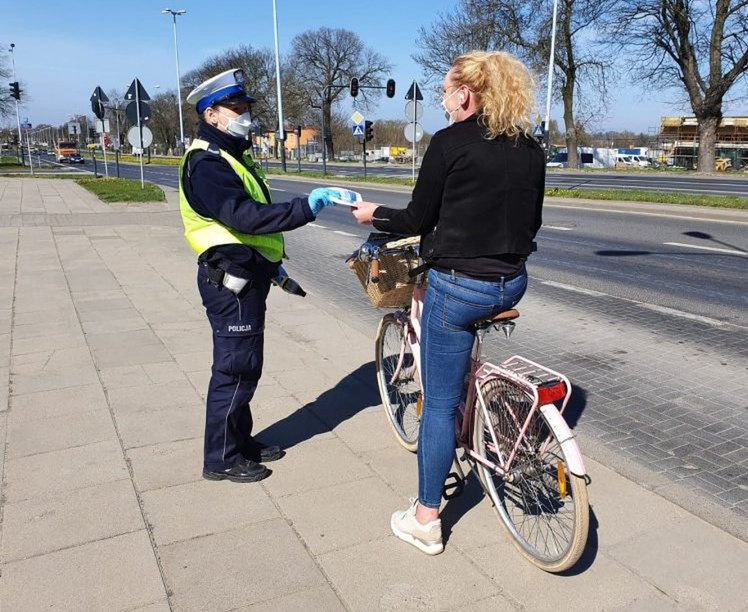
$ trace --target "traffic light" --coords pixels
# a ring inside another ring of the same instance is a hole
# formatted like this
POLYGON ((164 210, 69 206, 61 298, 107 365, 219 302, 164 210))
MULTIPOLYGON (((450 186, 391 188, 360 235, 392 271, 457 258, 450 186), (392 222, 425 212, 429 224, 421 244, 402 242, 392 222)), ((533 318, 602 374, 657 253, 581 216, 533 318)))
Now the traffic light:
POLYGON ((10 82, 9 85, 10 95, 17 100, 20 100, 20 95, 21 91, 19 87, 19 83, 17 82, 10 82))
POLYGON ((358 78, 354 77, 355 78, 351 78, 350 85, 350 93, 352 97, 356 98, 358 94, 359 90, 359 82, 358 78))
POLYGON ((395 94, 395 86, 396 84, 394 79, 389 79, 386 84, 386 96, 389 98, 393 98, 395 94))
POLYGON ((365 141, 369 141, 373 139, 373 122, 366 119, 365 124, 365 141))

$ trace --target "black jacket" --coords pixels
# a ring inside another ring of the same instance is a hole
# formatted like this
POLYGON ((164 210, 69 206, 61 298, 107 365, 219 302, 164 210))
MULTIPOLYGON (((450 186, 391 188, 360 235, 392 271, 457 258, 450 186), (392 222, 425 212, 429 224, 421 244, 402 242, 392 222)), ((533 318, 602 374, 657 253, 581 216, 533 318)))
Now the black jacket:
POLYGON ((427 261, 442 258, 474 258, 507 255, 526 256, 534 250, 533 240, 540 226, 545 180, 545 154, 534 139, 523 136, 516 138, 503 136, 490 140, 485 137, 485 129, 474 116, 435 133, 425 154, 411 201, 406 209, 398 210, 382 206, 375 209, 373 225, 381 231, 410 235, 421 234, 421 254, 427 261))
MULTIPOLYGON (((193 209, 202 216, 217 220, 223 224, 242 233, 261 234, 289 231, 314 220, 307 198, 294 198, 289 202, 266 205, 254 201, 247 195, 241 180, 228 163, 215 153, 208 151, 199 151, 191 154, 184 172, 183 185, 185 196, 193 209)), ((232 274, 247 277, 247 273, 262 271, 272 276, 278 264, 270 262, 251 247, 239 244, 214 246, 205 253, 204 258, 232 274)), ((249 141, 225 133, 201 121, 197 136, 224 150, 241 162, 243 153, 250 145, 249 141)), ((269 202, 271 194, 266 193, 269 202)))

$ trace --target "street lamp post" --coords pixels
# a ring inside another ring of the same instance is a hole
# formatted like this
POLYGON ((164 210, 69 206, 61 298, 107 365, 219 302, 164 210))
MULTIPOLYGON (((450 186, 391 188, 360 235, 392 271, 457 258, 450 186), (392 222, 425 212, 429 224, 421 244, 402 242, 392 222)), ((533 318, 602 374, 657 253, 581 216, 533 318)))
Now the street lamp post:
POLYGON ((282 170, 286 172, 285 134, 282 104, 280 65, 279 55, 278 32, 277 7, 276 0, 273 0, 274 39, 275 49, 276 80, 277 88, 277 99, 278 113, 279 131, 281 150, 281 158, 282 170))
POLYGON ((173 18, 173 27, 175 54, 177 85, 177 94, 180 129, 180 146, 183 150, 185 141, 184 136, 184 130, 181 97, 181 83, 179 65, 177 33, 176 17, 179 15, 184 15, 187 11, 184 9, 177 9, 175 10, 166 8, 162 10, 162 14, 171 14, 173 18))
MULTIPOLYGON (((21 164, 24 165, 23 148, 23 140, 20 123, 19 106, 19 102, 16 98, 15 102, 15 106, 17 119, 18 139, 19 144, 18 147, 17 152, 20 152, 20 156, 21 164)), ((13 77, 14 81, 17 81, 16 74, 15 62, 14 57, 14 50, 15 44, 10 42, 10 50, 12 61, 13 77)))
POLYGON ((545 130, 544 139, 546 146, 546 154, 550 153, 550 144, 549 140, 550 134, 550 113, 552 89, 553 75, 555 64, 556 21, 557 23, 557 18, 558 0, 554 0, 553 9, 551 43, 549 62, 548 77, 545 122, 545 130))

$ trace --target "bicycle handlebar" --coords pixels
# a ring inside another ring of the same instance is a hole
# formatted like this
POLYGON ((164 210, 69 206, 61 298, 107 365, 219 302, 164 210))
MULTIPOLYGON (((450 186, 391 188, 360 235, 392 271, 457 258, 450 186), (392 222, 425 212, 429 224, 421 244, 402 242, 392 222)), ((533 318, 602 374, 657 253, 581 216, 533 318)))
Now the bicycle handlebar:
POLYGON ((372 283, 378 283, 379 279, 380 268, 380 264, 379 260, 375 258, 371 260, 370 267, 370 279, 372 283))

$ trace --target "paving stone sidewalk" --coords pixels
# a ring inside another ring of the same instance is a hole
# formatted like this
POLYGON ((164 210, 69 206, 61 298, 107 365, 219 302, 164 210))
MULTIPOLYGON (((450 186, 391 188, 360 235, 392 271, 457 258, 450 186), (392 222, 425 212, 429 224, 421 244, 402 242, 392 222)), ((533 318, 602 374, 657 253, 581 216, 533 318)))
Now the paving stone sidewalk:
POLYGON ((273 465, 273 475, 258 485, 207 482, 200 478, 203 406, 211 359, 210 334, 194 284, 195 263, 174 220, 175 194, 163 205, 114 209, 94 201, 69 180, 0 179, 0 213, 48 215, 55 211, 80 216, 82 224, 55 225, 46 216, 0 228, 0 375, 7 384, 0 385, 0 467, 2 471, 0 566, 0 609, 8 611, 54 608, 69 610, 379 610, 402 609, 479 610, 745 609, 748 545, 593 460, 588 462, 593 521, 588 552, 570 576, 551 576, 533 568, 508 544, 492 511, 474 485, 443 510, 448 544, 444 554, 430 559, 389 534, 389 515, 416 492, 416 458, 396 445, 383 416, 373 375, 371 330, 344 316, 334 317, 313 294, 303 300, 272 291, 268 312, 265 373, 253 406, 257 431, 287 448, 287 457, 273 465), (107 224, 86 223, 92 215, 105 215, 107 224))

